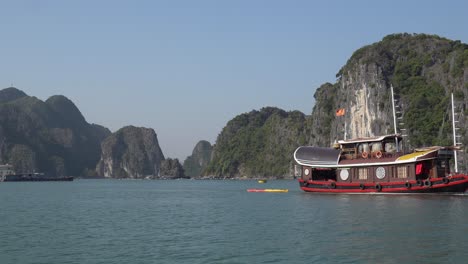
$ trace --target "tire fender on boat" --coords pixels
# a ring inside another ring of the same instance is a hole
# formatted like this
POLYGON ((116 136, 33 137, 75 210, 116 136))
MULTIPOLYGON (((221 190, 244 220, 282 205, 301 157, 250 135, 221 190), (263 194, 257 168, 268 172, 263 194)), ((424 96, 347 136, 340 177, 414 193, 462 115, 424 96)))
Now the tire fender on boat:
POLYGON ((378 158, 378 159, 382 158, 382 152, 381 151, 377 151, 375 154, 376 158, 378 158))
POLYGON ((428 179, 424 181, 424 185, 428 187, 431 187, 432 186, 432 182, 428 179))
POLYGON ((405 184, 405 186, 407 189, 411 189, 412 186, 410 182, 407 181, 405 184))
POLYGON ((362 182, 359 186, 361 190, 364 190, 365 188, 365 186, 362 182))
POLYGON ((362 157, 362 158, 366 159, 368 156, 368 154, 365 150, 364 153, 363 151, 361 155, 362 157))
POLYGON ((420 180, 417 180, 416 184, 421 187, 425 184, 420 180))
POLYGON ((443 178, 443 183, 446 184, 448 184, 450 181, 450 179, 446 177, 443 178))
POLYGON ((335 182, 331 182, 330 184, 330 188, 335 189, 336 187, 336 183, 335 182))
POLYGON ((375 188, 378 192, 382 191, 382 187, 378 182, 375 186, 375 188))

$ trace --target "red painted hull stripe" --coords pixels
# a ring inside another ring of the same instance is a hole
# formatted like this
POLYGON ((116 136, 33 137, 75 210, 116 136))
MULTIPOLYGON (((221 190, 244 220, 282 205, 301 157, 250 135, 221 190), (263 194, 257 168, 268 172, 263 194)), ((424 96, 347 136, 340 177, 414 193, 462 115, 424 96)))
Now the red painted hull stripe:
MULTIPOLYGON (((331 181, 307 181, 308 184, 320 185, 323 188, 318 188, 301 186, 301 189, 308 192, 316 192, 339 193, 371 193, 378 192, 375 187, 377 183, 383 188, 380 192, 411 192, 436 190, 441 188, 454 187, 464 185, 468 185, 468 175, 454 175, 456 176, 448 177, 451 181, 448 183, 434 183, 437 182, 443 181, 443 178, 438 178, 430 179, 432 186, 420 186, 416 185, 417 181, 413 180, 407 182, 411 183, 411 188, 402 187, 400 188, 387 188, 395 185, 404 185, 407 181, 395 182, 385 182, 365 183, 346 183, 331 181), (365 189, 359 189, 361 184, 365 185, 365 189), (336 188, 331 188, 331 183, 335 183, 336 188), (353 188, 339 188, 341 187, 355 187, 353 188)), ((300 184, 306 181, 299 179, 300 184)), ((422 180, 423 183, 426 180, 422 180)))

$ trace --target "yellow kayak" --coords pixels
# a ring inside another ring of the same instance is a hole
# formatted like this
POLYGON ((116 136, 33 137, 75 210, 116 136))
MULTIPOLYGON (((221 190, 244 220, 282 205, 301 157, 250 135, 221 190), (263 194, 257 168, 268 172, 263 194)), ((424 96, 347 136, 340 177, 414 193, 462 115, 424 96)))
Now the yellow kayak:
POLYGON ((247 192, 279 192, 284 193, 288 192, 288 189, 247 189, 247 192))

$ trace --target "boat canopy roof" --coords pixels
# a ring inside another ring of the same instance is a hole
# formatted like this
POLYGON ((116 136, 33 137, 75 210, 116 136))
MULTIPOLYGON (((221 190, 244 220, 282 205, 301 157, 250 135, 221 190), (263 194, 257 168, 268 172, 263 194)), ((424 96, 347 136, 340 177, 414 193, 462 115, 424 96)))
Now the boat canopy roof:
POLYGON ((341 144, 362 143, 369 142, 380 142, 388 138, 394 139, 396 137, 399 139, 401 139, 401 135, 399 134, 391 134, 389 135, 385 135, 376 137, 372 137, 358 138, 346 140, 339 140, 338 143, 341 144))
POLYGON ((329 166, 338 165, 341 150, 337 149, 317 147, 307 146, 304 146, 297 148, 294 154, 294 158, 298 164, 312 166, 312 167, 323 166, 329 166))

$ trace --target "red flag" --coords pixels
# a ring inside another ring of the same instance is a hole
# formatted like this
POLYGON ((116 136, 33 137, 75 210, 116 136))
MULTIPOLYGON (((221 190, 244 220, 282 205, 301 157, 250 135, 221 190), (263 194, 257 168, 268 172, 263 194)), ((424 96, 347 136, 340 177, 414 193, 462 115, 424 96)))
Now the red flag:
POLYGON ((344 116, 345 114, 345 109, 343 108, 339 108, 341 109, 336 110, 336 116, 344 116))

